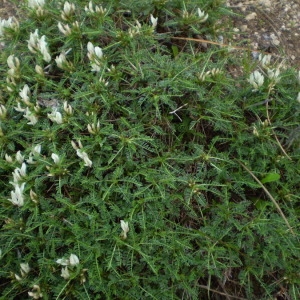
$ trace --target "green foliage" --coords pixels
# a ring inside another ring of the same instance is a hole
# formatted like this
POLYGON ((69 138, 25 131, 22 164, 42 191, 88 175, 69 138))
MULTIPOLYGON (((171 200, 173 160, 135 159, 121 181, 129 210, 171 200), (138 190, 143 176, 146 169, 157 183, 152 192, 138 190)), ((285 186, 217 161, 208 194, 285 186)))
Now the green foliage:
POLYGON ((267 64, 213 45, 203 49, 192 38, 196 33, 214 41, 223 33, 219 20, 229 13, 220 1, 102 1, 102 6, 74 0, 75 9, 63 14, 63 3, 53 0, 41 7, 31 8, 24 4, 21 24, 4 29, 1 38, 5 43, 0 62, 0 140, 1 154, 0 158, 1 278, 1 299, 25 299, 29 298, 64 299, 218 299, 218 294, 249 299, 269 299, 283 292, 291 299, 299 298, 299 160, 299 121, 300 105, 296 100, 300 82, 295 70, 271 62, 267 64), (293 231, 289 230, 285 221, 251 173, 263 184, 281 208, 293 231), (249 75, 258 68, 264 76, 264 83, 256 87, 249 75), (238 79, 230 72, 233 66, 246 69, 238 79), (29 50, 28 41, 37 28, 34 45, 29 50), (209 14, 206 21, 198 13, 198 8, 209 14), (280 79, 270 73, 280 69, 280 79), (43 34, 47 43, 41 47, 43 34))

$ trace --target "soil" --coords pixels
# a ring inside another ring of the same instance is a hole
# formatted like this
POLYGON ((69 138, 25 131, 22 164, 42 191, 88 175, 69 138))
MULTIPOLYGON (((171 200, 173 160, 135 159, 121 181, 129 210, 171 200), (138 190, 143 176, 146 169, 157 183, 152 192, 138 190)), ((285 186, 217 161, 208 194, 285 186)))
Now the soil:
POLYGON ((0 3, 0 18, 5 19, 9 18, 8 17, 16 15, 17 9, 16 5, 11 3, 11 1, 9 0, 2 0, 0 3))
POLYGON ((235 33, 233 37, 236 43, 242 40, 246 40, 250 48, 274 54, 287 59, 288 65, 300 68, 300 0, 227 0, 226 3, 237 15, 232 18, 232 26, 235 33))
MULTIPOLYGON (((232 44, 240 44, 243 40, 243 46, 247 45, 249 48, 277 55, 286 59, 289 65, 300 68, 300 0, 225 0, 226 5, 236 14, 229 19, 234 32, 232 44)), ((11 3, 11 0, 2 0, 0 3, 0 18, 7 18, 14 15, 18 18, 17 13, 17 8, 15 4, 11 3)))

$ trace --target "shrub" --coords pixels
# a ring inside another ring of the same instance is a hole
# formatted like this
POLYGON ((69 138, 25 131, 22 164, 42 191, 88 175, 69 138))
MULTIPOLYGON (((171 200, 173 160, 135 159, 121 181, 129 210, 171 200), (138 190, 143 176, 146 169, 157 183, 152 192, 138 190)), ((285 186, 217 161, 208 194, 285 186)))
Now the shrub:
POLYGON ((221 36, 226 37, 221 20, 231 13, 218 1, 102 1, 102 5, 85 1, 67 2, 34 0, 23 6, 20 19, 1 20, 0 35, 5 44, 1 56, 0 140, 1 150, 1 272, 2 299, 183 299, 229 298, 268 299, 281 295, 295 299, 299 297, 299 237, 298 232, 299 194, 299 118, 300 106, 296 99, 300 83, 296 71, 261 54, 257 61, 246 50, 239 52, 213 44, 221 36), (208 39, 208 47, 201 47, 195 38, 208 39), (241 72, 238 78, 232 71, 233 67, 241 72))

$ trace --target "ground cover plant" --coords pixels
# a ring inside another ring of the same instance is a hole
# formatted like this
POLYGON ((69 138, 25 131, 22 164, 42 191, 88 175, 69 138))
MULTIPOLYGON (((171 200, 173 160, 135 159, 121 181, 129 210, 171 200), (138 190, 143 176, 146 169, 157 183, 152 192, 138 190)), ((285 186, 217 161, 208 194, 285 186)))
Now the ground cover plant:
POLYGON ((230 13, 221 1, 213 0, 104 1, 100 3, 84 1, 29 0, 21 9, 23 18, 0 20, 0 37, 5 44, 1 53, 0 68, 0 167, 1 202, 0 207, 0 281, 1 299, 295 299, 299 299, 299 243, 300 73, 281 58, 245 50, 243 45, 219 46, 225 38, 230 39, 230 32, 223 32, 223 20, 230 20, 230 13))

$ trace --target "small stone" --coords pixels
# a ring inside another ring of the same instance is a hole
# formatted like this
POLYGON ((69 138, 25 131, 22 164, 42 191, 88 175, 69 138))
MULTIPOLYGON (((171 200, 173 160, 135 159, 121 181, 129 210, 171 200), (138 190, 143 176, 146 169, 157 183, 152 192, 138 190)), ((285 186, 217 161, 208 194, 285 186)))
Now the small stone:
POLYGON ((244 18, 248 21, 255 19, 257 16, 258 15, 254 12, 253 12, 249 14, 244 18))

